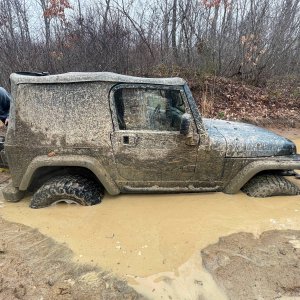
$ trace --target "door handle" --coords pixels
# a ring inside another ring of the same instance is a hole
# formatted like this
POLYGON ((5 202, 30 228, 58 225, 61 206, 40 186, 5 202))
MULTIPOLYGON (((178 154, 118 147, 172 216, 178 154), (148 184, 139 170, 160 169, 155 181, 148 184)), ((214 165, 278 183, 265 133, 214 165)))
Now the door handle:
POLYGON ((135 146, 137 143, 137 136, 134 134, 126 134, 122 136, 122 144, 124 145, 131 146, 135 146))

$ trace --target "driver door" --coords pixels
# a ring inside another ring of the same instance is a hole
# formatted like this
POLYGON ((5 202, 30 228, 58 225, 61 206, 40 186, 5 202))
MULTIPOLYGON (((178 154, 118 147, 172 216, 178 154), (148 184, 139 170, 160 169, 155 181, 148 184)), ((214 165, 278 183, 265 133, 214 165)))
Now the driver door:
MULTIPOLYGON (((118 172, 118 184, 136 188, 159 187, 168 188, 172 188, 176 187, 180 188, 188 186, 190 180, 194 179, 196 164, 198 145, 191 146, 186 144, 186 137, 180 133, 180 128, 181 116, 186 112, 190 113, 189 108, 185 94, 181 87, 169 87, 121 84, 113 88, 110 96, 114 125, 114 130, 111 136, 113 150, 118 172)), ((195 125, 191 124, 195 129, 195 125)))

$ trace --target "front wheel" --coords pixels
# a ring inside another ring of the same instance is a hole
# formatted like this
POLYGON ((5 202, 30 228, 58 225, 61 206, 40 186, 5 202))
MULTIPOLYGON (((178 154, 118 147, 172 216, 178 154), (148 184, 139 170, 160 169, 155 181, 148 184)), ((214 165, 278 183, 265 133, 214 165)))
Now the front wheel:
POLYGON ((245 184, 241 190, 249 196, 254 197, 267 197, 281 195, 296 195, 300 194, 300 189, 294 184, 283 177, 279 175, 267 174, 261 174, 253 177, 250 181, 245 184))
POLYGON ((30 208, 41 208, 49 206, 60 202, 75 203, 86 206, 94 205, 100 203, 102 199, 104 194, 103 189, 98 183, 85 177, 78 175, 68 175, 64 176, 57 176, 49 180, 38 189, 34 194, 30 204, 30 208))

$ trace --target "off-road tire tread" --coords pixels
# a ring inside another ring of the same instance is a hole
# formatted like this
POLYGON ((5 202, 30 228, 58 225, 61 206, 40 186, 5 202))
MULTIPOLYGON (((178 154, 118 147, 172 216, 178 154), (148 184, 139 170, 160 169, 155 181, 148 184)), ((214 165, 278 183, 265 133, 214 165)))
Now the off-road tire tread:
POLYGON ((300 194, 300 189, 294 184, 282 176, 278 175, 270 174, 261 174, 254 177, 243 186, 241 190, 249 196, 254 197, 266 197, 282 195, 296 195, 300 194))
POLYGON ((64 176, 57 176, 49 180, 38 189, 34 194, 30 204, 30 208, 41 208, 49 206, 59 200, 64 199, 71 200, 81 205, 87 206, 94 205, 100 203, 102 199, 104 194, 104 190, 102 186, 98 183, 92 180, 80 175, 66 175, 64 176))

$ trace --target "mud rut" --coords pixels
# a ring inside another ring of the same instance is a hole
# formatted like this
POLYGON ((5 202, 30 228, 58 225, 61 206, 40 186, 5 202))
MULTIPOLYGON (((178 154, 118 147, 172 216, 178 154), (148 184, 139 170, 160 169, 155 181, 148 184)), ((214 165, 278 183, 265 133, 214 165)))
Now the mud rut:
MULTIPOLYGON (((76 263, 73 259, 73 252, 67 247, 42 234, 37 230, 24 225, 10 222, 0 218, 0 299, 26 299, 30 300, 43 299, 145 299, 124 282, 95 266, 76 263)), ((251 233, 240 232, 219 239, 218 243, 209 246, 201 251, 203 265, 211 274, 218 285, 224 292, 229 299, 299 299, 300 295, 300 230, 269 230, 256 237, 251 233)), ((204 299, 200 293, 197 299, 204 299)))
POLYGON ((138 294, 123 281, 118 279, 94 266, 79 264, 72 262, 73 252, 64 245, 57 243, 50 238, 43 235, 36 230, 26 226, 19 224, 8 222, 0 217, 0 299, 26 299, 30 300, 41 299, 108 299, 143 299, 138 294))

